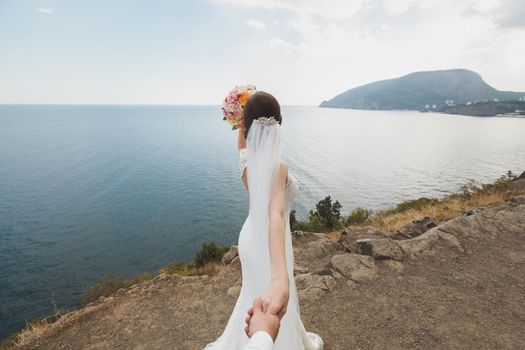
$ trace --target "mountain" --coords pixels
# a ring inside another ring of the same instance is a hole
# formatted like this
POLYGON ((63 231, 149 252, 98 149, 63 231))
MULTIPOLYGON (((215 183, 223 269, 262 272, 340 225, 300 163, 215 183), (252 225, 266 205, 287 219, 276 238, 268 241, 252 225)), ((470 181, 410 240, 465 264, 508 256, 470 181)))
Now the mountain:
POLYGON ((464 69, 429 71, 412 73, 398 78, 374 82, 351 89, 327 101, 321 102, 320 107, 380 110, 426 110, 439 109, 448 105, 473 103, 478 101, 495 100, 517 100, 525 98, 525 92, 500 91, 487 84, 478 73, 464 69))

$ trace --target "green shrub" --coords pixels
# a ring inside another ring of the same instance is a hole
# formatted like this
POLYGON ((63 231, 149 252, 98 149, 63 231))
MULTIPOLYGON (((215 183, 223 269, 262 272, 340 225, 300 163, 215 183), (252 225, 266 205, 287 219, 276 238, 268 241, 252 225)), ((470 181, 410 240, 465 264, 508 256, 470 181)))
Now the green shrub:
POLYGON ((197 267, 201 267, 209 263, 216 262, 220 262, 223 256, 229 249, 229 247, 218 247, 215 242, 211 241, 213 242, 203 243, 201 250, 196 253, 194 260, 194 262, 197 267))
POLYGON ((423 197, 416 199, 412 200, 408 200, 397 204, 395 208, 390 210, 387 210, 387 212, 400 213, 410 210, 419 210, 424 207, 435 204, 439 203, 439 200, 434 198, 427 198, 423 197))
POLYGON ((345 222, 345 226, 360 224, 364 222, 369 219, 372 215, 374 211, 359 207, 355 209, 348 215, 348 216, 344 222, 345 222))
POLYGON ((316 211, 310 211, 310 217, 317 216, 323 221, 325 222, 326 227, 329 231, 342 227, 341 219, 341 215, 340 211, 343 206, 336 200, 334 204, 332 201, 331 196, 327 196, 316 204, 316 211))
POLYGON ((160 273, 163 274, 170 274, 168 275, 176 274, 180 276, 187 276, 192 275, 194 270, 195 270, 195 265, 187 263, 183 261, 178 260, 176 261, 171 263, 163 268, 160 269, 160 273))
POLYGON ((294 210, 290 215, 290 226, 291 230, 297 230, 313 232, 327 232, 342 228, 343 222, 340 211, 343 206, 336 200, 333 204, 331 197, 327 196, 316 204, 316 211, 310 210, 308 221, 300 221, 296 220, 294 210))
POLYGON ((327 227, 325 220, 318 216, 318 215, 314 215, 309 217, 308 221, 305 222, 299 221, 294 225, 293 230, 297 230, 311 232, 328 232, 329 230, 327 227))

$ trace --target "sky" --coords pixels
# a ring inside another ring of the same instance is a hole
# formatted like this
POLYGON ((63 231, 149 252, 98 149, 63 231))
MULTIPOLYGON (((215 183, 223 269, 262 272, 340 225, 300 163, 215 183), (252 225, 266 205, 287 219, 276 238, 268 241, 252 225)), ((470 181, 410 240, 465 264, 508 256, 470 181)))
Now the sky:
POLYGON ((351 88, 377 80, 393 78, 416 71, 461 68, 471 69, 481 74, 485 81, 500 90, 525 91, 525 0, 519 0, 173 0, 0 0, 0 104, 220 104, 228 91, 236 85, 255 84, 258 89, 270 92, 284 105, 315 105, 351 88))

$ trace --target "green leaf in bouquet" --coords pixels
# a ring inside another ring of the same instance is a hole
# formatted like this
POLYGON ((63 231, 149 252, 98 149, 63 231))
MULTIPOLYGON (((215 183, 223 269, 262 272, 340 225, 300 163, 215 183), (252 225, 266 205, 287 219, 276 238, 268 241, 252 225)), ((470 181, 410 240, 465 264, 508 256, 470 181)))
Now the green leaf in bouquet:
POLYGON ((226 117, 223 117, 223 120, 226 120, 226 117))
POLYGON ((232 130, 234 130, 238 129, 237 125, 234 125, 232 128, 232 130))

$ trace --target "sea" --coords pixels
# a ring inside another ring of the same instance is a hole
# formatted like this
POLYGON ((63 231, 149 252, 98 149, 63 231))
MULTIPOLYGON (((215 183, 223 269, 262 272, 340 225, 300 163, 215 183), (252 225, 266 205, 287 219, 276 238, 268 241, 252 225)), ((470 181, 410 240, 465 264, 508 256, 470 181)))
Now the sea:
MULTIPOLYGON (((221 245, 236 244, 239 232, 248 212, 248 195, 240 179, 237 150, 237 133, 222 118, 220 106, 14 105, 1 105, 0 110, 0 338, 23 327, 27 321, 78 306, 81 293, 109 273, 129 277, 145 272, 153 272, 175 260, 191 261, 203 242, 212 240, 221 245)), ((293 205, 298 219, 305 219, 316 203, 327 195, 341 203, 344 216, 357 207, 379 210, 390 207, 401 201, 423 197, 444 197, 471 179, 482 182, 492 182, 509 170, 517 174, 525 170, 525 118, 475 117, 406 111, 369 111, 319 108, 314 106, 282 106, 283 159, 299 182, 300 192, 293 205)))

